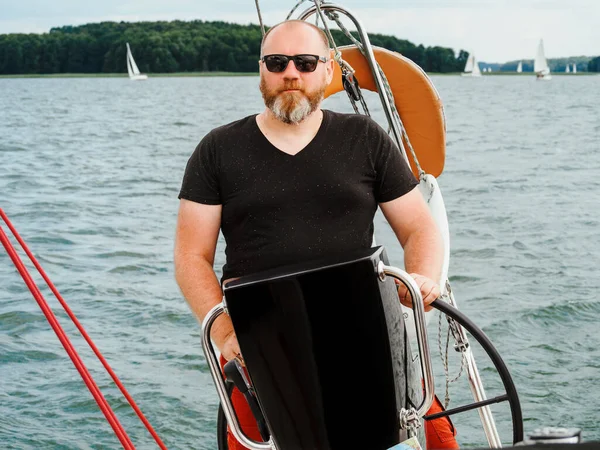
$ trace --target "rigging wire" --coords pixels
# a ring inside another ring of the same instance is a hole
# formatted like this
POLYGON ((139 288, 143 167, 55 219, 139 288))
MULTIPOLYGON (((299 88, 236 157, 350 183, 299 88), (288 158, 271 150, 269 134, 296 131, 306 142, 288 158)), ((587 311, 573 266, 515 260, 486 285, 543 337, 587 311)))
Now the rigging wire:
POLYGON ((262 35, 264 38, 265 32, 265 27, 263 21, 259 4, 259 0, 255 0, 255 3, 259 19, 262 35))
MULTIPOLYGON (((0 241, 34 297, 52 328, 71 359, 110 425, 125 449, 135 449, 134 445, 122 426, 77 352, 36 284, 1 226, 0 227, 0 241)), ((63 308, 111 377, 161 449, 166 450, 166 447, 156 432, 112 369, 59 292, 2 209, 0 207, 0 216, 36 268, 63 308)))

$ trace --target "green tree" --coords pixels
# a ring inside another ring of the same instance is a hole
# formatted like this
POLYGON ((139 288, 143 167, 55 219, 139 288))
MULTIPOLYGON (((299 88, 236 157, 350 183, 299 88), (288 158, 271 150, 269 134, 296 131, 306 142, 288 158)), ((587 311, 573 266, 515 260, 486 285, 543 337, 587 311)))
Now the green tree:
MULTIPOLYGON (((135 60, 142 72, 206 71, 257 72, 262 34, 259 25, 240 25, 218 21, 210 22, 196 20, 192 21, 122 22, 104 22, 75 26, 56 27, 43 34, 16 34, 0 35, 0 74, 51 73, 79 72, 86 73, 126 73, 126 42, 130 44, 135 60)), ((388 35, 368 34, 372 44, 400 53, 413 61, 426 71, 445 72, 460 71, 464 65, 461 59, 462 52, 457 59, 452 49, 441 47, 426 47, 388 35)), ((350 44, 351 40, 340 31, 331 30, 338 46, 350 44)))
POLYGON ((464 50, 460 50, 456 63, 456 71, 463 71, 466 65, 469 56, 468 52, 464 50))

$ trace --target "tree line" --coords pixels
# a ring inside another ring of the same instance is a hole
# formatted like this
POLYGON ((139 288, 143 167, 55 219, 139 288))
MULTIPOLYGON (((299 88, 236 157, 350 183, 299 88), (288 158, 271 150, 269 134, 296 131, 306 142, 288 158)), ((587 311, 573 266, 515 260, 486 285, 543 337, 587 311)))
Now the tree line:
POLYGON ((593 72, 600 72, 600 56, 599 56, 590 60, 588 64, 588 71, 593 72))
MULTIPOLYGON (((0 34, 0 74, 112 73, 126 73, 126 42, 130 43, 134 57, 141 71, 150 73, 199 72, 257 72, 262 33, 258 25, 242 25, 216 21, 190 21, 126 22, 105 22, 53 28, 47 34, 0 34)), ((427 72, 434 73, 462 72, 469 54, 461 49, 457 55, 453 49, 439 46, 427 47, 388 35, 378 34, 369 34, 370 41, 374 45, 398 52, 412 60, 427 72)), ((600 58, 577 57, 571 61, 576 63, 579 71, 600 72, 600 58)), ((337 45, 348 45, 350 41, 340 30, 331 30, 337 45)), ((497 66, 500 71, 514 71, 517 65, 516 61, 497 66)), ((549 61, 551 69, 555 71, 566 65, 564 60, 549 61)), ((528 71, 533 62, 524 60, 523 70, 528 71)))
MULTIPOLYGON (((140 71, 148 73, 199 72, 258 72, 258 63, 262 34, 259 25, 242 25, 216 21, 192 21, 124 22, 105 22, 53 28, 47 34, 0 34, 0 74, 112 73, 126 73, 126 41, 130 44, 135 59, 140 71)), ((378 34, 369 34, 371 44, 398 52, 411 59, 426 71, 444 73, 462 71, 469 53, 461 50, 457 56, 453 49, 439 46, 426 47, 388 35, 378 34)), ((332 34, 337 45, 345 45, 351 42, 340 30, 332 30, 332 34)))

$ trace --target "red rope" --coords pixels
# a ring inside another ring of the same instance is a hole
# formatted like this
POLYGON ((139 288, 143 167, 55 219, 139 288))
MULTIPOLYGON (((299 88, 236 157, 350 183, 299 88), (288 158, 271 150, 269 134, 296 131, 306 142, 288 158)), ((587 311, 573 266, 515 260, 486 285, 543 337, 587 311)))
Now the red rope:
POLYGON ((0 240, 26 284, 42 310, 48 321, 57 335, 60 341, 82 377, 85 383, 121 442, 126 449, 134 449, 133 445, 116 417, 91 376, 70 342, 44 298, 14 249, 3 229, 0 227, 0 240))
MULTIPOLYGON (((83 363, 33 280, 4 232, 0 226, 0 240, 26 284, 42 310, 85 382, 93 396, 121 442, 126 449, 134 448, 133 444, 83 363)), ((154 429, 135 402, 81 324, 57 289, 38 262, 1 208, 0 215, 49 287, 52 291, 70 318, 102 364, 161 449, 166 450, 166 447, 154 429)))

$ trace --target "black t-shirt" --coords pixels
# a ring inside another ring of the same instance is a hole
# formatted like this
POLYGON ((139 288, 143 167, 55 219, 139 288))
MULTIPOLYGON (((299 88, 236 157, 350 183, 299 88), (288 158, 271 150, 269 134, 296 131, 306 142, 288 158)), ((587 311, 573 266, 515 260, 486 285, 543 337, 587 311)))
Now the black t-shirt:
POLYGON ((373 238, 373 218, 379 203, 393 200, 412 190, 418 183, 394 142, 376 122, 367 116, 356 114, 342 114, 323 109, 323 121, 313 140, 296 155, 290 155, 278 149, 269 142, 259 129, 254 115, 214 129, 203 138, 188 161, 179 198, 205 204, 222 205, 221 229, 226 242, 226 259, 222 279, 241 276, 284 265, 311 260, 371 247, 373 238))

